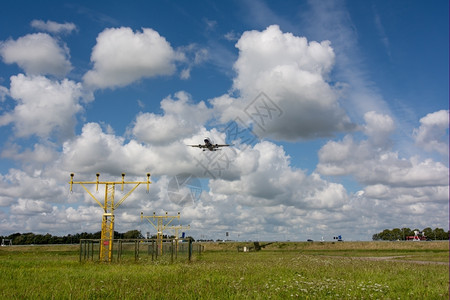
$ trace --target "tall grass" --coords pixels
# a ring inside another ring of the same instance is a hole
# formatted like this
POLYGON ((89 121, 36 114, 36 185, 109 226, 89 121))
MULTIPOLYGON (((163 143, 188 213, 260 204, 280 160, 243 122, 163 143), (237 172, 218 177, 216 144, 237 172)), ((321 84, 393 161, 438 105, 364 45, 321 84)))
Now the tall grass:
MULTIPOLYGON (((206 252, 189 263, 184 260, 172 264, 162 260, 139 263, 132 262, 107 264, 103 263, 78 263, 78 247, 57 246, 49 247, 0 247, 0 298, 5 299, 93 299, 110 297, 116 299, 228 299, 233 298, 256 299, 284 299, 288 298, 317 299, 449 299, 449 271, 448 264, 437 263, 432 260, 442 261, 442 253, 448 253, 448 244, 442 242, 431 251, 423 246, 412 246, 417 249, 395 249, 395 245, 385 248, 382 254, 389 257, 402 256, 401 260, 389 259, 372 259, 377 248, 359 246, 352 249, 350 243, 346 246, 339 244, 343 248, 314 249, 314 245, 299 242, 296 249, 288 249, 274 245, 272 249, 265 249, 259 252, 241 253, 227 249, 228 245, 222 245, 226 251, 208 251, 208 247, 213 248, 219 245, 206 245, 206 252), (414 257, 427 258, 431 263, 414 263, 414 257), (411 261, 406 261, 406 252, 411 261), (352 256, 351 251, 359 255, 352 256)), ((320 248, 326 245, 315 245, 320 248)))

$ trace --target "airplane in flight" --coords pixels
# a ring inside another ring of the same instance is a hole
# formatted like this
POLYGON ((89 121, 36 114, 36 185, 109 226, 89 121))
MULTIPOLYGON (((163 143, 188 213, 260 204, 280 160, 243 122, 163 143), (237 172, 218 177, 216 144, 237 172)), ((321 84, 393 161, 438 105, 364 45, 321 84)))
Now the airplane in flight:
POLYGON ((193 147, 197 147, 201 149, 203 149, 203 151, 206 151, 207 148, 210 151, 214 151, 221 150, 220 147, 227 147, 231 145, 227 144, 213 144, 213 143, 207 136, 204 140, 204 143, 206 144, 191 145, 187 145, 193 147))

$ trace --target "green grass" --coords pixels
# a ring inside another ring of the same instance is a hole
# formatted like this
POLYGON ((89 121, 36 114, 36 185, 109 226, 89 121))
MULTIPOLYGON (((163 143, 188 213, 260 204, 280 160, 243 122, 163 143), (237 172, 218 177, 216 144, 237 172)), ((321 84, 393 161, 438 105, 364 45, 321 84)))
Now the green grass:
POLYGON ((0 299, 95 299, 109 297, 115 299, 282 299, 290 298, 311 299, 449 299, 448 243, 384 243, 380 245, 369 243, 290 243, 278 247, 283 243, 270 245, 260 252, 238 253, 235 244, 205 244, 206 252, 200 256, 196 255, 192 262, 181 261, 171 264, 164 260, 140 262, 131 261, 110 264, 89 262, 79 263, 78 246, 0 247, 0 299))

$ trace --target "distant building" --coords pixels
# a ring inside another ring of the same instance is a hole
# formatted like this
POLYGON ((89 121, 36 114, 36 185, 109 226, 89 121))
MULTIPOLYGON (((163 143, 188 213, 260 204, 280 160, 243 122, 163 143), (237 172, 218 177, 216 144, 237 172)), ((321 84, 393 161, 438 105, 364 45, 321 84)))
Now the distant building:
POLYGON ((427 238, 423 232, 415 231, 414 232, 415 236, 406 236, 406 240, 410 240, 417 241, 427 240, 427 238))

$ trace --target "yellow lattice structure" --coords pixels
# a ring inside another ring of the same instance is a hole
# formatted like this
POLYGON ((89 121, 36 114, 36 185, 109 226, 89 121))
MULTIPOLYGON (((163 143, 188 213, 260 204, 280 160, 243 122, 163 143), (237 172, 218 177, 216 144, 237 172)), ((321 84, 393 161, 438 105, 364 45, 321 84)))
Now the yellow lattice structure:
MULTIPOLYGON (((179 239, 180 238, 179 235, 179 230, 190 230, 190 225, 186 226, 179 225, 177 226, 171 226, 166 229, 171 230, 173 230, 175 238, 175 239, 179 239)), ((182 238, 184 238, 183 236, 182 238)))
POLYGON ((141 214, 141 220, 145 218, 149 221, 157 231, 157 243, 159 247, 158 247, 160 250, 160 254, 162 254, 163 240, 163 231, 166 230, 168 225, 175 219, 180 219, 180 212, 178 212, 177 216, 169 216, 167 212, 164 216, 156 216, 155 212, 154 211, 153 216, 144 216, 142 211, 141 214), (156 225, 154 222, 150 219, 156 220, 156 225), (166 220, 166 223, 163 222, 166 220))
MULTIPOLYGON (((173 230, 175 238, 176 249, 176 253, 178 250, 178 239, 180 238, 179 235, 179 230, 190 230, 190 225, 186 226, 179 225, 177 226, 171 226, 166 229, 171 230, 173 230)), ((184 238, 184 237, 185 236, 181 237, 184 238)))
POLYGON ((150 173, 147 173, 147 181, 125 181, 125 174, 122 172, 122 181, 99 181, 99 173, 96 174, 96 181, 86 181, 80 182, 73 181, 74 175, 75 174, 71 173, 70 187, 70 191, 72 192, 73 184, 80 184, 85 190, 100 206, 104 211, 102 218, 100 253, 100 261, 112 262, 112 255, 114 235, 114 210, 118 208, 131 193, 141 184, 147 184, 147 192, 149 191, 150 177, 150 173), (105 185, 105 192, 104 203, 101 203, 89 190, 85 185, 95 184, 97 193, 98 191, 98 185, 105 185), (115 204, 115 187, 119 183, 121 186, 122 192, 125 184, 133 184, 136 185, 115 204))

